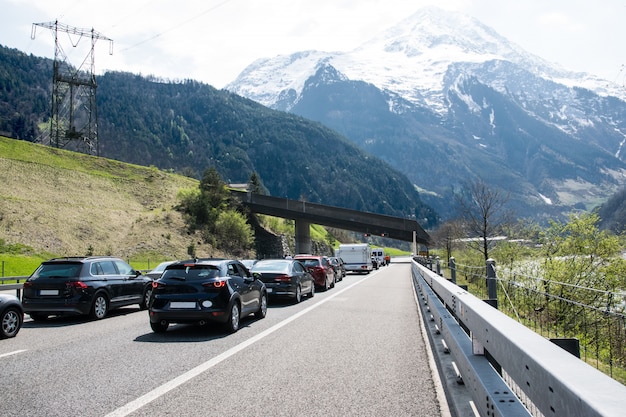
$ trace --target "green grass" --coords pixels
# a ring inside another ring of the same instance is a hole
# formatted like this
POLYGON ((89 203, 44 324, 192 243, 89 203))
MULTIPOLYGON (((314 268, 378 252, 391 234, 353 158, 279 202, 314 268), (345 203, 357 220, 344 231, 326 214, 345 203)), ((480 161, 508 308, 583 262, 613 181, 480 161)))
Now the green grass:
POLYGON ((38 267, 41 262, 50 258, 50 256, 40 255, 29 256, 8 254, 0 253, 0 260, 1 267, 0 276, 3 277, 28 276, 38 267))
MULTIPOLYGON (((182 214, 176 210, 179 192, 199 186, 197 180, 159 170, 154 167, 144 167, 22 141, 0 137, 0 181, 5 187, 0 188, 0 242, 6 242, 10 249, 0 247, 0 257, 6 254, 16 254, 15 248, 21 246, 30 248, 27 254, 23 251, 18 254, 34 256, 38 260, 60 256, 81 256, 91 252, 96 255, 111 255, 126 259, 141 259, 141 268, 157 261, 163 258, 186 258, 189 245, 194 244, 199 256, 223 256, 223 254, 197 236, 189 234, 182 214)), ((5 266, 5 275, 29 273, 30 266, 13 266, 14 261, 5 266)))
POLYGON ((150 168, 84 154, 23 141, 0 138, 0 155, 12 160, 25 162, 33 164, 86 173, 107 178, 123 178, 129 180, 144 180, 147 169, 158 173, 158 168, 150 168))
MULTIPOLYGON (((0 278, 24 276, 30 276, 40 264, 42 262, 55 257, 51 255, 46 256, 42 255, 28 256, 4 254, 0 253, 0 278)), ((154 255, 154 257, 140 257, 129 259, 123 259, 127 262, 136 270, 151 270, 163 261, 174 260, 174 259, 167 258, 162 255, 154 255)), ((10 284, 10 280, 5 282, 0 282, 0 284, 10 284)))
POLYGON ((409 256, 410 252, 395 248, 386 247, 384 248, 385 254, 386 254, 392 257, 401 256, 409 256))

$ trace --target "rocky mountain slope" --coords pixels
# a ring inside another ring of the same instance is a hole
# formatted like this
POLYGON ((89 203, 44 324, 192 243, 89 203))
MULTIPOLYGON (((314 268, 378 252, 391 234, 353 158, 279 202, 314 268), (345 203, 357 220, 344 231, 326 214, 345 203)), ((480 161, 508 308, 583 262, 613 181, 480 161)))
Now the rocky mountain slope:
POLYGON ((626 136, 626 94, 619 87, 591 75, 571 72, 523 50, 469 16, 427 7, 348 53, 310 51, 258 60, 245 69, 226 89, 275 109, 288 111, 321 122, 343 134, 369 153, 378 156, 403 173, 422 191, 422 198, 445 218, 455 216, 451 200, 467 181, 479 178, 510 193, 510 208, 520 216, 542 220, 562 216, 571 210, 594 208, 626 184, 626 156, 622 149, 626 136))

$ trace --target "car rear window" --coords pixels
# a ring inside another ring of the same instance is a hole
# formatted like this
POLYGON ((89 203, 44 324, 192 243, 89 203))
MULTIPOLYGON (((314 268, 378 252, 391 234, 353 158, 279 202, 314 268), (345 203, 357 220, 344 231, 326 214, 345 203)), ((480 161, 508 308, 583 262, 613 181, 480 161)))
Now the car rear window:
POLYGON ((297 259, 302 263, 303 263, 305 267, 313 267, 320 266, 320 261, 317 259, 297 259))
POLYGON ((220 269, 214 265, 196 265, 192 266, 184 265, 175 265, 167 268, 160 279, 176 279, 193 281, 194 280, 203 280, 220 276, 220 269))
POLYGON ((79 276, 82 267, 82 263, 53 263, 47 264, 43 263, 33 274, 33 278, 41 277, 60 278, 74 278, 79 276))
POLYGON ((251 268, 251 272, 269 272, 267 271, 276 272, 281 272, 286 273, 289 269, 289 263, 283 261, 269 262, 261 261, 256 264, 251 268))

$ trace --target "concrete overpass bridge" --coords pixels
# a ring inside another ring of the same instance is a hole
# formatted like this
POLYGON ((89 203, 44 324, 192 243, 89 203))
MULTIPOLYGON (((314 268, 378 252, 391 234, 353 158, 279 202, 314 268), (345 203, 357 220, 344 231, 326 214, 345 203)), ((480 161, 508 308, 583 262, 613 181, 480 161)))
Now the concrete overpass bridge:
POLYGON ((353 210, 301 201, 263 195, 242 191, 232 190, 231 195, 237 198, 253 212, 282 218, 293 219, 295 224, 296 253, 311 253, 310 224, 316 224, 390 238, 428 246, 430 237, 418 223, 414 220, 391 216, 353 210))

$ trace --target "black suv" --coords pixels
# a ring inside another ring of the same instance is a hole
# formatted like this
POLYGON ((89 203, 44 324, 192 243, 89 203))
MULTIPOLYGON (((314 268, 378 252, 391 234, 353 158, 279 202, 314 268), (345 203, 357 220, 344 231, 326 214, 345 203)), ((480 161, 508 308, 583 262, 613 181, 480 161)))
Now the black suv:
POLYGON ((45 320, 50 315, 90 315, 95 319, 102 319, 112 309, 137 303, 143 309, 147 308, 152 289, 152 280, 134 269, 121 259, 113 257, 97 257, 76 257, 56 258, 43 262, 28 279, 24 284, 22 303, 24 312, 30 315, 33 320, 45 320))
POLYGON ((158 280, 154 281, 149 313, 151 327, 155 333, 162 333, 166 331, 170 323, 195 323, 204 324, 210 322, 222 323, 230 333, 234 333, 239 329, 240 319, 253 313, 259 319, 266 317, 267 305, 267 289, 261 280, 252 276, 240 261, 225 259, 191 259, 170 264, 158 280))

